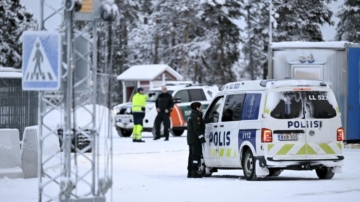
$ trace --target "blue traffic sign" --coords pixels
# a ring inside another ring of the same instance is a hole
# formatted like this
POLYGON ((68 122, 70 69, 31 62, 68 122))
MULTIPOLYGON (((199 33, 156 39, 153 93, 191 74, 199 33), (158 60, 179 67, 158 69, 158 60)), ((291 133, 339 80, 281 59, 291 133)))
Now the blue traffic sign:
POLYGON ((44 91, 51 90, 59 90, 61 83, 61 37, 59 33, 54 33, 43 31, 27 31, 23 33, 23 37, 22 72, 23 72, 22 85, 23 90, 44 91))

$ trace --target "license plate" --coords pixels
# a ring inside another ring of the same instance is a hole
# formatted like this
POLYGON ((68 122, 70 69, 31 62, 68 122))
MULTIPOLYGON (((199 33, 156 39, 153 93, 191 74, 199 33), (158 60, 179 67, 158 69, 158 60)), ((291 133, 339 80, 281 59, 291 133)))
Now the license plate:
POLYGON ((299 140, 299 134, 297 133, 292 133, 288 134, 278 134, 278 140, 281 141, 295 141, 299 140))
POLYGON ((130 122, 132 118, 129 116, 117 116, 116 118, 116 122, 122 123, 126 124, 124 123, 130 123, 130 122))

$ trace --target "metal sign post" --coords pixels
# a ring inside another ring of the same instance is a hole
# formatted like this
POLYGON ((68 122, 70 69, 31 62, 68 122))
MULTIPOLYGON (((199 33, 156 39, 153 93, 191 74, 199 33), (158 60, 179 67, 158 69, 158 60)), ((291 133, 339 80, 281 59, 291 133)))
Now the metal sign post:
MULTIPOLYGON (((109 113, 113 110, 98 107, 96 102, 97 92, 97 70, 98 60, 97 33, 100 20, 102 0, 62 0, 61 8, 55 9, 48 5, 55 0, 40 0, 40 32, 24 32, 23 75, 23 90, 39 91, 39 119, 38 123, 39 147, 38 155, 39 201, 82 202, 105 202, 108 191, 112 186, 112 126, 112 121, 110 113, 102 122, 108 123, 104 129, 97 124, 99 117, 97 113, 109 113), (59 30, 55 32, 47 32, 45 26, 46 21, 58 15, 62 16, 62 23, 59 30), (77 20, 85 24, 81 28, 74 26, 77 20), (100 140, 104 143, 102 147, 104 153, 100 153, 100 140), (54 11, 46 17, 44 11, 54 11), (59 192, 54 192, 54 187, 58 187, 59 192), (98 163, 101 161, 105 162, 103 167, 98 163), (55 140, 49 145, 49 139, 55 140), (84 117, 79 117, 79 110, 84 117), (100 174, 100 170, 106 171, 100 174), (81 166, 77 163, 81 161, 81 166)), ((115 11, 105 16, 113 20, 115 11)), ((111 64, 103 64, 106 68, 111 68, 111 64)))

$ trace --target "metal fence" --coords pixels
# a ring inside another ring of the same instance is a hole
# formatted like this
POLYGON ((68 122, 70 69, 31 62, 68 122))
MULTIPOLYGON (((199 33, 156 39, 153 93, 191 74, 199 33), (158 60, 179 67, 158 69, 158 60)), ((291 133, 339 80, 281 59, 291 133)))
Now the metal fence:
POLYGON ((29 126, 38 125, 38 93, 31 91, 23 91, 21 78, 0 78, 0 128, 18 128, 20 135, 21 140, 25 127, 29 126))

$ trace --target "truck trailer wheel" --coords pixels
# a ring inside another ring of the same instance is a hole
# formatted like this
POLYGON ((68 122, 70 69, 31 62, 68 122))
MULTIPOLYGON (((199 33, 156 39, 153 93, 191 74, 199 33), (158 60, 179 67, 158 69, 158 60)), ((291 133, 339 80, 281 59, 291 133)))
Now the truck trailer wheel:
POLYGON ((332 170, 332 168, 326 167, 320 167, 322 168, 317 168, 316 171, 316 173, 319 179, 331 179, 333 178, 335 174, 332 170))

